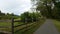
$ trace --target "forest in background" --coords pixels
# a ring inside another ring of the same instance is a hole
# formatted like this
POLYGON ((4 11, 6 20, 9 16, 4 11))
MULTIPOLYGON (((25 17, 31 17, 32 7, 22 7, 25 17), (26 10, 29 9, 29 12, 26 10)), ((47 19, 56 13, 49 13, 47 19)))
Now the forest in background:
POLYGON ((12 19, 13 16, 15 19, 19 17, 19 16, 12 13, 13 14, 6 13, 8 14, 2 13, 0 10, 0 18, 1 20, 4 19, 2 20, 7 19, 12 19))

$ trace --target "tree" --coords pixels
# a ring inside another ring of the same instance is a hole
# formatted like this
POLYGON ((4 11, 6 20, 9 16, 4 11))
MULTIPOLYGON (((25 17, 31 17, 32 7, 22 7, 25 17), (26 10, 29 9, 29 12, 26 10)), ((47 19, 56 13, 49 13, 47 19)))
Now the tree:
POLYGON ((21 19, 23 22, 27 21, 28 22, 32 22, 33 19, 33 22, 36 22, 39 17, 41 17, 41 15, 38 15, 41 13, 34 13, 36 12, 31 13, 27 12, 23 12, 25 13, 21 14, 21 19))
POLYGON ((25 13, 21 14, 21 19, 23 22, 27 21, 29 21, 25 19, 30 19, 31 18, 29 14, 29 12, 23 12, 25 13))
POLYGON ((42 15, 48 17, 52 16, 51 15, 51 12, 52 8, 51 10, 52 5, 51 1, 53 0, 36 0, 37 2, 37 6, 36 10, 37 10, 41 11, 42 15))
POLYGON ((37 10, 41 11, 42 15, 47 17, 50 18, 60 18, 60 11, 59 13, 60 9, 59 11, 60 7, 59 8, 60 4, 60 1, 58 0, 34 0, 32 1, 37 1, 36 5, 37 5, 36 11, 37 10), (55 10, 56 10, 56 11, 55 12, 55 10))
POLYGON ((1 10, 0 13, 1 15, 1 10))

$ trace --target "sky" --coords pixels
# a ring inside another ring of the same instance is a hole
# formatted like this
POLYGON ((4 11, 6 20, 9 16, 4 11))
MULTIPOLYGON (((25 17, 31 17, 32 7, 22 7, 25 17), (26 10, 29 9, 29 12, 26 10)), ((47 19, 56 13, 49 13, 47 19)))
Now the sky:
POLYGON ((32 6, 31 5, 31 1, 29 0, 0 0, 0 10, 4 13, 13 13, 17 15, 19 15, 26 11, 28 11, 32 6))

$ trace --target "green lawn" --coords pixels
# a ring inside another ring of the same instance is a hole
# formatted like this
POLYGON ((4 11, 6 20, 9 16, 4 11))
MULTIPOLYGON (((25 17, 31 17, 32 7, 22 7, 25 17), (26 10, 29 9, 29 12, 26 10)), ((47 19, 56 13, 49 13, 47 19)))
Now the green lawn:
POLYGON ((53 19, 54 24, 60 33, 60 21, 54 20, 53 19))

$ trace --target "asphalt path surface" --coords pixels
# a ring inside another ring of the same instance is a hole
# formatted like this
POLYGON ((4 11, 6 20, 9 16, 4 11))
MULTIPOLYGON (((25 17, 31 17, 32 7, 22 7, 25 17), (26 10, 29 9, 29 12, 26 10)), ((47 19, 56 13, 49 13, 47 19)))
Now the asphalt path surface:
POLYGON ((41 26, 40 27, 40 28, 36 30, 33 34, 60 34, 57 30, 53 23, 51 19, 47 19, 45 23, 41 26))

